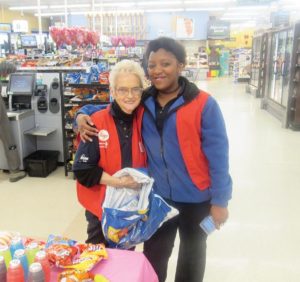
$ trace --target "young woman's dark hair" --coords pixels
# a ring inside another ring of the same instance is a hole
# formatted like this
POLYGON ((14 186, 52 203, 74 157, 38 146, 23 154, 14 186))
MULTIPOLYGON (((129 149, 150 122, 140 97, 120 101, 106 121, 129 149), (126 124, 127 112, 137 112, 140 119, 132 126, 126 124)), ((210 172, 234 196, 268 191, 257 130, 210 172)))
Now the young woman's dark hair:
POLYGON ((160 49, 163 49, 171 53, 176 57, 179 62, 185 65, 186 63, 186 53, 185 49, 183 45, 177 41, 171 38, 165 37, 160 37, 160 38, 153 40, 150 41, 147 47, 145 54, 147 61, 148 61, 151 52, 155 52, 160 49))

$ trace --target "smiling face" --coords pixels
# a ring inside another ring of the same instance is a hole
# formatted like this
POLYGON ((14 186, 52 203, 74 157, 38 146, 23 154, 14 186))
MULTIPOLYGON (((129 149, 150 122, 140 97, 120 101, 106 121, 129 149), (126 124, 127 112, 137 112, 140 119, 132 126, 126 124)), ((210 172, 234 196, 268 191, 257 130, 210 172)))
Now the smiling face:
POLYGON ((149 77, 151 81, 155 88, 162 92, 170 92, 178 87, 178 78, 180 74, 183 69, 183 64, 179 63, 176 57, 172 53, 165 50, 161 48, 155 52, 151 52, 149 56, 148 63, 148 71, 149 77))
POLYGON ((142 92, 142 85, 140 80, 137 75, 130 73, 119 73, 116 79, 115 85, 115 89, 111 89, 111 93, 113 97, 124 113, 131 114, 138 106, 140 104, 142 92))

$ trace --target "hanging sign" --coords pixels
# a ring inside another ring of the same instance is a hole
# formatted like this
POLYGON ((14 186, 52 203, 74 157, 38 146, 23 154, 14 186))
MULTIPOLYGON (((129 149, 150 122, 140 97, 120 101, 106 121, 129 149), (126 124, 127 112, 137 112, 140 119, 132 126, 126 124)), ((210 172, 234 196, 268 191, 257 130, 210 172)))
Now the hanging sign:
POLYGON ((11 33, 12 31, 12 29, 11 24, 7 23, 0 23, 0 33, 11 33))
POLYGON ((24 20, 13 20, 12 24, 13 26, 13 30, 14 32, 27 33, 29 29, 28 26, 28 21, 24 20))
POLYGON ((208 24, 207 39, 229 39, 230 37, 230 22, 214 20, 215 21, 209 21, 208 24))

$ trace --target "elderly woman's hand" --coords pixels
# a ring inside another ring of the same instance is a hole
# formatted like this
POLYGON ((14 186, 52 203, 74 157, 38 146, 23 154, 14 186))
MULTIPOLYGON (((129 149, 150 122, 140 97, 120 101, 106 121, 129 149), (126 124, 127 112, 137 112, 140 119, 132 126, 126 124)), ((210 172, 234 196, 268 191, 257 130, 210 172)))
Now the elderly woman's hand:
POLYGON ((120 184, 117 186, 120 188, 139 189, 143 186, 140 183, 136 182, 132 176, 128 175, 125 176, 123 176, 119 178, 120 184))
POLYGON ((91 142, 92 140, 91 136, 97 136, 98 134, 97 128, 93 127, 94 125, 90 117, 90 116, 83 114, 79 114, 76 119, 78 127, 78 132, 79 130, 81 140, 84 142, 89 141, 91 142))

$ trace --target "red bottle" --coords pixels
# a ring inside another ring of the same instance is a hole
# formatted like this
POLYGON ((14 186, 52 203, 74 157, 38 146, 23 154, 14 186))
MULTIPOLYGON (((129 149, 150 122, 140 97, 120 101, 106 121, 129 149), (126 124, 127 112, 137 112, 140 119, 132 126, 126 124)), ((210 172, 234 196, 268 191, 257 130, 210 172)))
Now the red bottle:
POLYGON ((7 282, 23 282, 25 281, 23 268, 22 267, 20 260, 16 259, 14 259, 10 261, 9 266, 7 270, 7 282))
POLYGON ((50 282, 51 272, 50 264, 49 262, 45 251, 38 251, 35 257, 35 262, 39 262, 42 266, 45 277, 45 282, 50 282))

